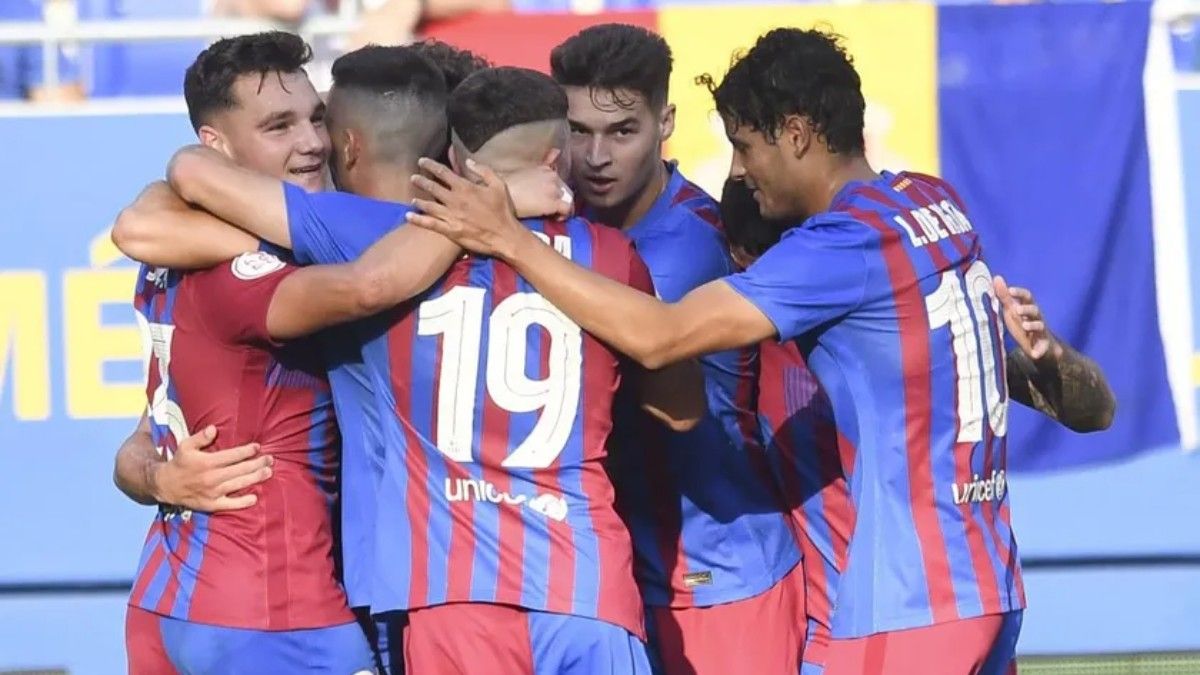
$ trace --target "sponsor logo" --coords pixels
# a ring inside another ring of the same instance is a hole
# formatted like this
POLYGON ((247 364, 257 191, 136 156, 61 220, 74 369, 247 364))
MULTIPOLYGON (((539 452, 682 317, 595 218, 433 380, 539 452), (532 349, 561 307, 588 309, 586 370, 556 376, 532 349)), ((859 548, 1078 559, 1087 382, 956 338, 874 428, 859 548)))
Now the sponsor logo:
POLYGON ((713 582, 713 577, 711 571, 688 573, 683 575, 683 582, 686 587, 693 587, 703 585, 711 585, 713 582))
POLYGON ((471 501, 497 504, 522 505, 551 519, 561 522, 565 521, 568 513, 568 504, 563 497, 546 493, 531 497, 521 494, 512 494, 498 489, 494 483, 481 479, 446 478, 444 484, 444 495, 449 502, 462 502, 471 501))
POLYGON ((993 470, 990 476, 982 479, 978 474, 973 474, 973 480, 960 484, 952 484, 954 503, 958 505, 996 501, 1002 501, 1006 495, 1007 489, 1006 474, 1005 470, 993 470))

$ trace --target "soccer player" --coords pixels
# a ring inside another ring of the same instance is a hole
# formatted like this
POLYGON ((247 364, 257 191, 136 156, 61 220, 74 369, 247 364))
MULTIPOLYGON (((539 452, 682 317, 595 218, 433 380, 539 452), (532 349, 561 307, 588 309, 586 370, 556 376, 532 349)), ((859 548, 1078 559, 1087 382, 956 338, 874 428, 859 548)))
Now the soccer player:
MULTIPOLYGON (((413 294, 409 274, 393 263, 399 251, 423 255, 431 251, 409 249, 412 228, 405 228, 353 265, 318 267, 301 270, 268 253, 250 252, 207 270, 188 272, 143 266, 134 303, 151 352, 147 394, 152 442, 166 454, 195 427, 235 443, 253 443, 273 459, 268 480, 252 487, 253 503, 244 509, 212 514, 163 504, 147 537, 126 616, 130 672, 249 673, 304 669, 332 673, 371 671, 375 662, 335 574, 331 510, 336 496, 339 436, 323 365, 313 343, 297 339, 338 323, 376 314, 413 294)), ((246 161, 251 158, 306 187, 319 187, 329 143, 323 120, 323 106, 302 68, 311 55, 301 38, 285 33, 266 33, 219 41, 199 55, 185 76, 185 95, 198 137, 215 152, 246 161)), ((123 481, 139 493, 140 472, 123 481)), ((416 283, 424 289, 432 276, 416 283)))
MULTIPOLYGON (((334 175, 340 187, 387 201, 404 202, 410 200, 412 188, 407 178, 421 152, 443 152, 448 133, 445 121, 445 86, 434 65, 406 47, 368 47, 344 55, 336 62, 327 118, 335 159, 334 175)), ((343 437, 341 546, 347 593, 353 606, 369 614, 377 458, 382 454, 377 411, 362 360, 362 347, 378 333, 369 322, 361 332, 356 325, 325 332, 322 342, 343 437)), ((145 262, 200 268, 220 260, 224 250, 258 246, 258 239, 208 213, 185 207, 172 190, 166 190, 173 202, 142 204, 120 218, 113 236, 125 244, 126 253, 145 262)), ((262 183, 260 175, 242 170, 218 154, 194 148, 183 151, 171 167, 174 181, 184 188, 204 192, 187 174, 203 177, 203 172, 189 171, 188 164, 217 164, 217 184, 262 186, 263 194, 250 190, 247 211, 257 216, 276 201, 274 241, 291 246, 282 189, 277 179, 262 183)), ((562 206, 558 173, 546 176, 542 168, 514 173, 513 193, 526 213, 556 213, 562 206)), ((376 643, 383 671, 401 663, 399 631, 402 621, 388 621, 378 624, 364 622, 376 643)), ((459 249, 442 241, 442 253, 416 258, 403 268, 422 274, 441 274, 459 249)), ((318 259, 336 262, 352 259, 343 247, 312 252, 302 245, 296 256, 305 263, 318 259)), ((396 225, 395 204, 373 204, 373 215, 382 218, 382 232, 396 225)), ((347 223, 346 235, 357 248, 367 245, 357 235, 380 236, 380 232, 364 230, 358 223, 347 223)), ((203 458, 235 451, 197 454, 203 458)), ((179 454, 164 465, 178 465, 179 454)), ((177 467, 171 474, 190 475, 177 467)), ((213 498, 232 500, 221 492, 213 498)), ((424 231, 410 228, 412 237, 424 231)))
MULTIPOLYGON (((526 672, 534 666, 556 672, 643 672, 646 667, 640 601, 633 583, 628 535, 614 513, 612 489, 602 469, 613 392, 619 382, 616 357, 592 337, 583 335, 504 266, 473 256, 458 262, 438 286, 386 320, 391 325, 363 350, 386 418, 378 510, 372 609, 378 613, 410 609, 405 661, 413 673, 457 672, 482 659, 501 672, 526 672)), ((191 152, 177 159, 171 181, 194 203, 277 244, 291 246, 298 258, 328 261, 355 256, 365 241, 384 235, 395 221, 377 217, 375 202, 344 194, 310 195, 286 185, 259 177, 210 155, 191 152)), ((448 106, 459 160, 478 155, 512 173, 557 160, 566 142, 566 98, 550 78, 519 68, 478 72, 458 88, 448 106)), ((395 154, 353 152, 347 136, 334 132, 338 185, 354 190, 383 183, 368 179, 373 170, 388 175, 411 166, 445 130, 436 126, 438 108, 429 107, 403 114, 368 107, 358 118, 364 129, 386 129, 400 118, 430 121, 425 134, 401 136, 395 154)), ((577 221, 528 221, 562 250, 621 281, 650 288, 643 264, 620 233, 577 221)), ((688 366, 643 375, 644 406, 678 429, 694 425, 704 409, 699 370, 688 366)), ((341 104, 336 84, 329 100, 335 112, 341 104)))
MULTIPOLYGON (((666 674, 796 673, 802 645, 803 588, 797 543, 759 438, 754 399, 758 365, 756 348, 718 352, 702 358, 710 413, 696 429, 684 434, 656 433, 638 424, 615 443, 610 472, 617 487, 618 506, 634 540, 637 579, 649 611, 648 618, 666 674)), ((637 26, 606 24, 587 28, 556 47, 551 54, 551 75, 566 91, 570 105, 572 181, 583 216, 623 230, 647 264, 659 297, 672 303, 699 286, 734 272, 715 202, 662 157, 661 148, 673 131, 675 110, 667 95, 673 57, 664 38, 637 26)))
POLYGON ((505 260, 577 324, 650 369, 704 353, 753 345, 771 337, 795 342, 831 401, 854 518, 844 565, 838 566, 827 673, 951 674, 1004 672, 1012 662, 1024 599, 1015 539, 1010 528, 1004 452, 1007 412, 1000 307, 978 238, 965 209, 946 182, 921 174, 875 172, 863 156, 863 100, 859 77, 836 39, 820 31, 788 28, 769 31, 733 65, 719 86, 708 79, 734 151, 730 177, 746 180, 764 217, 796 222, 783 238, 744 272, 702 286, 674 304, 638 295, 562 259, 512 219, 502 185, 481 165, 478 181, 465 181, 431 162, 422 162, 442 185, 407 218, 451 237, 466 248, 505 260))
MULTIPOLYGON (((816 675, 823 666, 829 640, 836 570, 845 560, 853 513, 838 457, 838 444, 831 403, 811 372, 795 343, 768 339, 761 344, 762 374, 759 381, 758 409, 765 435, 799 530, 806 535, 801 542, 807 590, 808 629, 804 655, 804 674, 816 675)), ((1006 371, 1011 400, 1042 411, 1076 431, 1095 431, 1108 427, 1116 405, 1103 373, 1096 364, 1060 341, 1043 323, 1040 310, 1027 290, 1006 287, 997 275, 994 288, 1005 309, 1005 323, 1017 346, 1008 350, 1006 371), (1022 360, 1040 364, 1031 377, 1022 360), (1069 399, 1057 393, 1065 388, 1073 392, 1069 399)), ((721 213, 735 261, 744 270, 779 240, 788 223, 762 219, 751 189, 743 181, 727 180, 721 197, 721 213)))

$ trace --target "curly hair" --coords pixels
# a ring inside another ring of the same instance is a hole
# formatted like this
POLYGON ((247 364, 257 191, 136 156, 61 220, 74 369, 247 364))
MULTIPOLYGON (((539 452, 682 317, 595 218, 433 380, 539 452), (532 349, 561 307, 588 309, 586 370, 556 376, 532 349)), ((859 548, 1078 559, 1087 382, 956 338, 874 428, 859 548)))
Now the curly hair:
POLYGON ((218 40, 201 52, 186 71, 184 79, 184 95, 192 127, 198 131, 201 126, 209 121, 212 114, 218 111, 231 109, 237 105, 233 92, 233 84, 242 75, 257 74, 264 78, 270 73, 293 73, 301 70, 312 58, 311 47, 297 35, 282 31, 270 31, 218 40))
POLYGON ((447 91, 453 91, 462 81, 475 72, 491 67, 492 63, 485 58, 469 50, 461 49, 447 43, 432 38, 428 38, 409 45, 412 50, 428 59, 437 66, 445 78, 447 91))
POLYGON ((864 150, 864 124, 865 102, 861 89, 861 81, 839 35, 816 29, 779 28, 762 35, 747 53, 736 55, 729 71, 718 85, 709 73, 697 77, 697 83, 707 87, 713 96, 718 113, 738 127, 745 125, 762 133, 770 140, 776 139, 787 116, 798 115, 807 119, 832 152, 843 154, 862 154, 864 150))

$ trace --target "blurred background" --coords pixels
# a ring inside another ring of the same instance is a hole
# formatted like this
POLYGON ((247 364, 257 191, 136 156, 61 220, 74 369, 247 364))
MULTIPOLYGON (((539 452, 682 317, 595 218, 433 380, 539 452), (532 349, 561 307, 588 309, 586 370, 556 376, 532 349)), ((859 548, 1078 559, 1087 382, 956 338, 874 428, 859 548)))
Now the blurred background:
POLYGON ((123 617, 125 599, 150 512, 125 500, 111 484, 112 457, 144 406, 142 352, 130 305, 135 268, 110 245, 107 231, 117 211, 147 182, 161 176, 172 150, 194 140, 183 111, 181 73, 208 40, 282 25, 311 39, 318 56, 311 73, 320 86, 335 55, 364 43, 399 43, 429 35, 478 51, 497 62, 546 69, 550 47, 589 23, 631 22, 661 31, 676 53, 671 95, 679 107, 678 127, 668 149, 689 176, 714 191, 728 170, 728 150, 707 93, 692 82, 700 72, 724 73, 732 53, 771 27, 827 25, 845 36, 865 83, 869 152, 876 167, 941 173, 963 192, 995 272, 1034 290, 1054 330, 1104 366, 1120 401, 1112 430, 1084 437, 1062 430, 1021 409, 1011 413, 1009 482, 1029 601, 1020 648, 1023 673, 1200 673, 1200 459, 1194 453, 1200 381, 1200 273, 1190 261, 1200 257, 1200 3, 928 3, 861 2, 753 4, 722 0, 0 0, 0 672, 64 672, 93 675, 124 672, 123 617))

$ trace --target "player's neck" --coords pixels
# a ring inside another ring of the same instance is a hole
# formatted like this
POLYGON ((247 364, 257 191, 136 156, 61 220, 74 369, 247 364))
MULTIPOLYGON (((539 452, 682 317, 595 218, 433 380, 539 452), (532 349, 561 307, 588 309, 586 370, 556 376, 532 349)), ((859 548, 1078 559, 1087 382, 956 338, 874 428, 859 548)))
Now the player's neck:
POLYGON ((594 209, 599 221, 622 230, 626 230, 635 226, 645 217, 664 190, 669 177, 666 164, 659 160, 656 169, 652 174, 651 178, 638 193, 626 202, 608 210, 594 209))
POLYGON ((835 156, 831 157, 831 165, 820 191, 820 203, 812 205, 814 209, 812 213, 827 211, 831 208, 832 202, 839 192, 848 184, 854 182, 869 182, 877 179, 881 176, 871 167, 865 156, 859 155, 852 157, 843 157, 835 156))
POLYGON ((410 202, 416 195, 411 180, 412 175, 419 172, 414 162, 413 166, 405 166, 398 164, 391 164, 372 167, 371 171, 364 176, 359 194, 370 198, 387 201, 406 203, 410 202))

